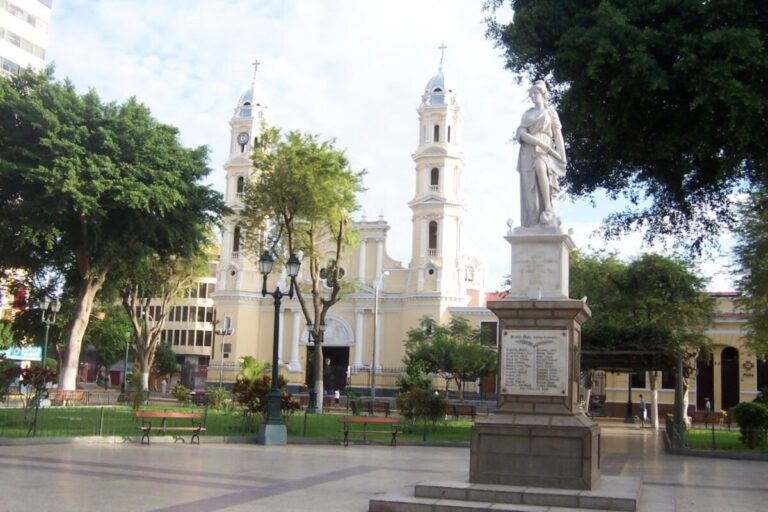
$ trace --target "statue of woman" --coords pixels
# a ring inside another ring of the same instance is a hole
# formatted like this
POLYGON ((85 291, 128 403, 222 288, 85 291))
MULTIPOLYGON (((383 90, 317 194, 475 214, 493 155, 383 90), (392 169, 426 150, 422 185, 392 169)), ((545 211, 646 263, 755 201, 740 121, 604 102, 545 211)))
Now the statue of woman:
POLYGON ((521 224, 525 227, 537 226, 556 227, 560 225, 560 218, 554 213, 553 200, 559 190, 557 178, 565 175, 566 159, 560 121, 557 112, 548 105, 549 94, 544 81, 538 80, 529 90, 529 97, 535 106, 525 112, 516 133, 516 138, 521 144, 517 168, 521 178, 521 224))

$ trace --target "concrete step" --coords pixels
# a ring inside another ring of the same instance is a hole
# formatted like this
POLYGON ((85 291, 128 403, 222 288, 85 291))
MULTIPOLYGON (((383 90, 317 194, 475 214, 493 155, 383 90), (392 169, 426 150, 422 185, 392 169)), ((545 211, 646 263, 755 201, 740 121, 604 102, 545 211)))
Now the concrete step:
POLYGON ((636 512, 640 495, 641 483, 639 479, 613 476, 602 476, 592 490, 578 490, 483 484, 455 481, 433 481, 420 483, 413 487, 402 489, 394 493, 370 500, 370 512, 469 512, 487 510, 491 507, 495 510, 527 512, 565 510, 615 511, 636 512))
MULTIPOLYGON (((412 487, 371 499, 369 505, 369 512, 494 512, 498 511, 505 512, 583 512, 583 509, 564 507, 543 506, 479 501, 470 501, 415 497, 412 487)), ((593 508, 591 512, 608 512, 593 508)))

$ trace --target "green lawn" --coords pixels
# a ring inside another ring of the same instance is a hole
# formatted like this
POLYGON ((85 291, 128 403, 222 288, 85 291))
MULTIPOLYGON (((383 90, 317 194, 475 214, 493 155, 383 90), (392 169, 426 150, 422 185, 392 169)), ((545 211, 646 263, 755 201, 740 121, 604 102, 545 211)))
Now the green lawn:
MULTIPOLYGON (((107 436, 135 436, 140 434, 134 421, 132 408, 125 406, 108 406, 104 407, 61 407, 41 408, 38 413, 37 435, 44 437, 65 437, 102 435, 107 436)), ((406 425, 400 440, 417 441, 443 442, 469 442, 472 422, 467 420, 441 422, 426 427, 422 424, 411 426, 406 425)), ((336 420, 338 416, 333 414, 309 415, 300 412, 287 419, 288 437, 300 437, 342 440, 341 426, 336 420)), ((222 436, 256 435, 261 419, 247 422, 240 411, 226 412, 208 409, 206 419, 207 435, 222 436)), ((24 409, 0 408, 0 438, 11 438, 26 437, 34 411, 28 412, 26 419, 24 409)), ((205 409, 198 407, 169 407, 151 406, 142 408, 143 411, 161 411, 168 410, 197 412, 205 416, 205 409)), ((386 441, 387 436, 375 435, 372 439, 386 441)), ((186 424, 184 420, 176 420, 173 424, 186 424)), ((357 440, 361 436, 352 436, 352 441, 357 440)))
POLYGON ((760 453, 764 453, 768 452, 768 447, 758 447, 754 449, 749 449, 746 444, 742 443, 739 439, 741 435, 737 427, 732 430, 714 430, 714 440, 713 438, 713 429, 692 429, 687 431, 685 435, 686 443, 687 447, 693 449, 734 451, 760 453))

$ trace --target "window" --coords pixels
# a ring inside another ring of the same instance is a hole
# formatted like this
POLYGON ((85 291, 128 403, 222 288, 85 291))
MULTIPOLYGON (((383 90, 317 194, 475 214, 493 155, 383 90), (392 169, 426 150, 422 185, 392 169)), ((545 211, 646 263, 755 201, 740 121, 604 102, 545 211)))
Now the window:
POLYGON ((240 226, 236 226, 234 230, 233 239, 232 249, 233 253, 239 253, 241 245, 241 230, 240 226))
POLYGON ((447 142, 451 143, 451 127, 450 124, 447 128, 447 142))
POLYGON ((480 342, 483 344, 490 345, 495 347, 498 343, 498 323, 496 322, 484 321, 480 323, 480 342))
POLYGON ((187 306, 182 306, 181 308, 181 312, 182 316, 181 321, 186 322, 188 321, 188 317, 189 309, 187 306))
POLYGON ((237 179, 237 196, 239 197, 243 197, 244 193, 245 181, 243 176, 239 176, 237 179))
POLYGON ((429 224, 429 239, 428 243, 429 243, 428 247, 430 251, 430 255, 434 255, 432 251, 436 251, 437 245, 437 222, 432 220, 429 224))
POLYGON ((439 129, 440 129, 439 125, 435 125, 433 131, 433 141, 435 142, 439 142, 439 129))
POLYGON ((202 331, 197 331, 195 332, 196 336, 196 346, 203 346, 204 338, 204 332, 202 331))
POLYGON ((439 183, 439 169, 437 168, 433 168, 431 169, 430 178, 430 185, 434 191, 437 187, 439 183))
POLYGON ((631 373, 631 384, 633 388, 646 388, 646 374, 643 370, 642 372, 635 372, 631 373))
POLYGON ((209 347, 211 346, 212 338, 212 332, 210 331, 204 331, 204 346, 209 347))
POLYGON ((471 266, 467 266, 465 269, 465 281, 469 282, 473 282, 474 280, 474 268, 471 266))

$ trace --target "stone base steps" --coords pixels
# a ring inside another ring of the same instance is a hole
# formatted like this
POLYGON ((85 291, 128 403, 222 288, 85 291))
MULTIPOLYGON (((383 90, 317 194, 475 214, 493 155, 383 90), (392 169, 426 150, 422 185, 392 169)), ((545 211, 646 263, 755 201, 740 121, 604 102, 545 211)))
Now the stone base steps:
POLYGON ((370 500, 369 512, 465 512, 486 511, 522 512, 611 511, 636 512, 640 491, 640 481, 634 478, 614 477, 602 477, 594 489, 588 491, 480 484, 454 481, 429 482, 416 485, 415 489, 410 487, 370 500))

